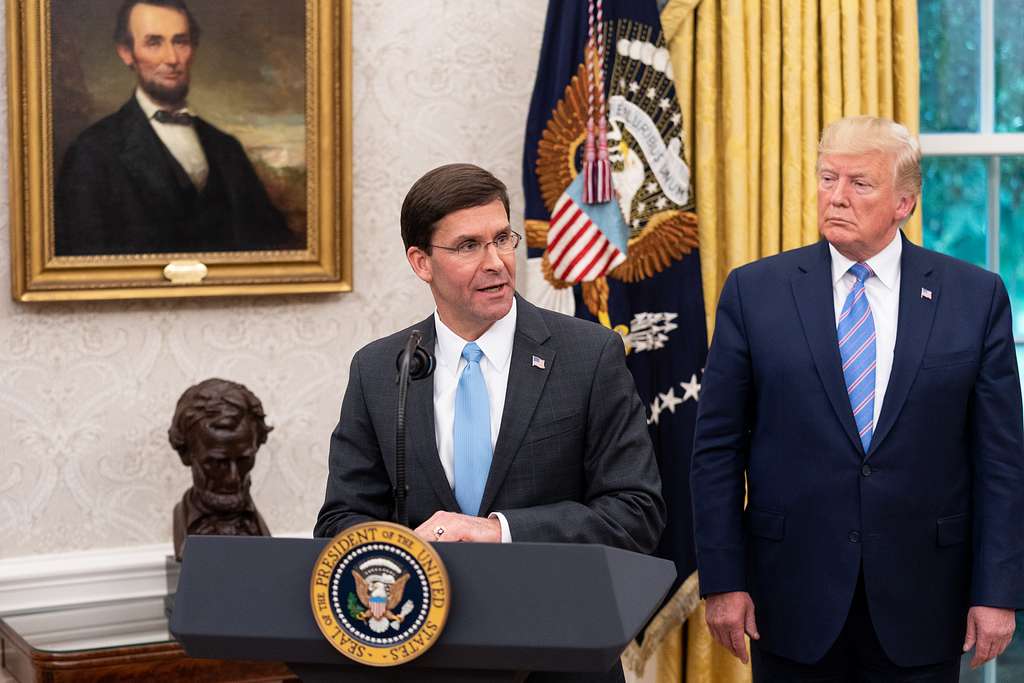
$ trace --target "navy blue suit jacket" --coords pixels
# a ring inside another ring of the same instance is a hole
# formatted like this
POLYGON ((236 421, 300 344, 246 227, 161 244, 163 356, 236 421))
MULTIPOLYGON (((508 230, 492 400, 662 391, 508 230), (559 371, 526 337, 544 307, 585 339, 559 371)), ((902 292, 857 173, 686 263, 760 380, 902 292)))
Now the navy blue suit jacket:
POLYGON ((780 254, 732 271, 723 288, 700 398, 691 476, 701 594, 747 590, 753 598, 763 648, 806 664, 821 659, 838 635, 847 615, 859 572, 863 571, 867 598, 876 633, 889 657, 902 667, 953 659, 961 652, 968 606, 1024 607, 1024 447, 1021 400, 1008 297, 1001 279, 989 272, 903 241, 896 345, 891 376, 868 453, 861 446, 841 371, 832 289, 830 252, 825 242, 780 254), (748 485, 748 504, 744 511, 744 474, 748 485))

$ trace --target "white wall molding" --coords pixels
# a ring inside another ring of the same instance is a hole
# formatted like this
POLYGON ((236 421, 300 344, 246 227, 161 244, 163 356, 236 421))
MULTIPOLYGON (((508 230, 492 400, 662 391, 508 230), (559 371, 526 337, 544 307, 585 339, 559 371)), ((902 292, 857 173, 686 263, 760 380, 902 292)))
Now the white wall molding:
MULTIPOLYGON (((168 592, 168 586, 176 584, 179 571, 177 565, 169 560, 173 553, 171 543, 10 558, 0 560, 0 616, 17 624, 16 629, 36 647, 59 650, 165 640, 169 637, 163 615, 164 598, 168 592)), ((275 538, 311 538, 310 531, 276 534, 275 538)))
MULTIPOLYGON (((76 609, 155 598, 162 600, 168 591, 168 578, 177 582, 177 567, 168 568, 168 558, 174 554, 171 543, 156 544, 0 559, 0 617, 24 614, 76 609)), ((309 530, 274 535, 275 538, 311 538, 313 533, 309 530)))
POLYGON ((167 592, 167 557, 173 554, 171 543, 21 557, 0 560, 0 616, 72 609, 85 606, 162 596, 167 592))

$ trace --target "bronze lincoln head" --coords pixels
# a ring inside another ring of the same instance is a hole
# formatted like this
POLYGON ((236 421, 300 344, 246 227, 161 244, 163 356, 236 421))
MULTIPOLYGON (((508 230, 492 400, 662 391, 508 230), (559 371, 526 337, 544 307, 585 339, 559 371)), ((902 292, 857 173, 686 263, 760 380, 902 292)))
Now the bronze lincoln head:
POLYGON ((179 399, 168 435, 183 464, 191 468, 193 476, 193 489, 200 501, 211 510, 228 512, 240 509, 248 502, 249 474, 254 464, 256 451, 265 442, 272 428, 267 425, 261 401, 242 384, 212 377, 186 390, 179 399))

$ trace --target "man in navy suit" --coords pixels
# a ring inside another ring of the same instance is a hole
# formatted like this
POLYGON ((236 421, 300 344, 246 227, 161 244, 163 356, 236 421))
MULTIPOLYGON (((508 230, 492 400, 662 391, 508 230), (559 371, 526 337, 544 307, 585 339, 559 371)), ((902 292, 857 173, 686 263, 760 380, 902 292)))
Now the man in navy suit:
POLYGON ((1024 447, 1020 390, 1007 292, 998 275, 910 244, 899 230, 915 209, 921 182, 919 145, 904 127, 884 119, 857 116, 833 123, 822 133, 817 170, 820 243, 767 258, 732 271, 723 287, 700 400, 691 477, 701 594, 707 598, 707 620, 714 638, 746 663, 745 631, 751 637, 755 681, 957 681, 960 654, 975 647, 974 667, 1002 653, 1014 633, 1014 609, 1024 606, 1024 447))
POLYGON ((115 31, 116 50, 122 62, 136 73, 139 87, 123 107, 83 131, 64 156, 55 191, 55 252, 57 256, 289 249, 303 248, 304 239, 288 229, 284 217, 274 206, 239 141, 196 116, 187 107, 191 65, 199 42, 199 25, 182 0, 125 0, 119 11, 115 31))

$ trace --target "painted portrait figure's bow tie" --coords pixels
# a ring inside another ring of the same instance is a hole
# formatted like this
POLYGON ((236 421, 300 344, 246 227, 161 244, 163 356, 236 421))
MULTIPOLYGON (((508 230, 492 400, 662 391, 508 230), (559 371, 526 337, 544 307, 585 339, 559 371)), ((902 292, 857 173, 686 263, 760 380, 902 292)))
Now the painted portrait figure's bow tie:
POLYGON ((193 125, 193 119, 192 115, 186 112, 180 112, 176 113, 165 110, 157 110, 154 114, 154 118, 157 122, 169 124, 173 124, 191 126, 193 125))

